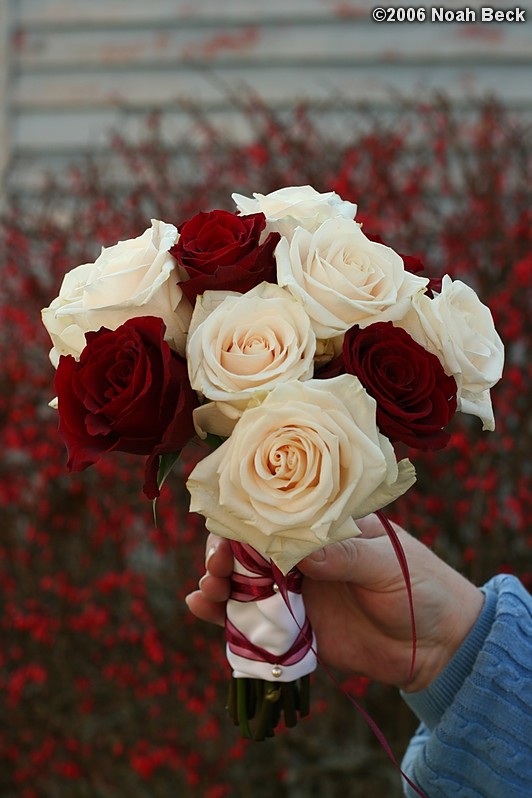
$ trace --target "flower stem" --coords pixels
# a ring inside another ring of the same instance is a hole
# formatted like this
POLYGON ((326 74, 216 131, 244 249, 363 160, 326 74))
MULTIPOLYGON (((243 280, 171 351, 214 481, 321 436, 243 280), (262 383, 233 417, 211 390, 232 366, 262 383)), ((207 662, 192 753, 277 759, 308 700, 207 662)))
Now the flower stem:
POLYGON ((310 711, 310 674, 307 674, 300 679, 298 695, 299 693, 299 711, 300 717, 304 717, 308 715, 310 711))
POLYGON ((237 716, 242 736, 249 740, 252 736, 249 724, 248 711, 248 679, 244 678, 239 678, 236 680, 237 684, 237 716))
POLYGON ((237 689, 235 677, 231 677, 229 683, 227 703, 227 710, 230 717, 234 724, 234 725, 238 725, 237 694, 237 689))
POLYGON ((285 683, 275 683, 256 678, 230 678, 227 701, 227 711, 234 725, 239 726, 242 737, 256 741, 262 741, 269 737, 273 737, 281 716, 284 715, 284 723, 287 728, 296 726, 299 718, 309 714, 310 694, 310 674, 296 681, 285 683))
POLYGON ((274 728, 276 724, 273 722, 276 706, 279 701, 281 694, 281 689, 276 685, 269 683, 265 683, 263 698, 253 736, 254 741, 261 741, 268 737, 273 736, 274 728))
POLYGON ((297 684, 292 682, 290 683, 286 683, 282 685, 282 700, 285 723, 286 727, 293 727, 297 725, 297 711, 296 707, 297 691, 297 684))

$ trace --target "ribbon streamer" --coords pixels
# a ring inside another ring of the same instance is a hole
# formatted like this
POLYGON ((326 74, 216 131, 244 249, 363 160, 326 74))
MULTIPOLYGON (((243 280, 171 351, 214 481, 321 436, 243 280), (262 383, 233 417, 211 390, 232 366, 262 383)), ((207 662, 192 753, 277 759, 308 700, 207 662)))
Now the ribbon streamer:
MULTIPOLYGON (((422 790, 415 785, 402 769, 386 737, 378 725, 369 714, 341 684, 322 660, 310 642, 310 649, 315 655, 318 662, 334 685, 339 689, 365 721, 375 736, 391 762, 411 788, 422 798, 429 798, 422 790)), ((412 633, 412 655, 409 679, 414 670, 416 651, 416 633, 412 591, 407 559, 401 543, 390 522, 380 510, 376 514, 383 526, 391 542, 400 565, 405 582, 409 603, 412 633)), ((272 567, 278 574, 280 592, 286 603, 287 607, 298 627, 302 630, 291 607, 282 572, 272 562, 272 567)))
MULTIPOLYGON (((285 576, 273 562, 269 562, 249 545, 231 541, 232 552, 236 560, 255 576, 233 574, 231 598, 243 602, 259 600, 280 593, 299 630, 299 634, 291 648, 280 658, 272 656, 268 651, 253 644, 226 618, 226 634, 229 645, 234 652, 248 658, 271 663, 293 664, 303 658, 309 651, 313 652, 317 660, 334 685, 340 690, 369 726, 389 759, 412 789, 422 798, 428 798, 424 792, 414 784, 402 770, 386 737, 378 725, 369 714, 340 683, 334 675, 322 661, 312 643, 312 631, 308 617, 302 626, 298 621, 290 603, 289 592, 301 593, 302 583, 302 574, 295 568, 285 576)), ((409 603, 412 633, 412 655, 409 678, 413 675, 416 653, 416 633, 412 591, 407 559, 400 541, 391 524, 380 510, 377 514, 395 551, 405 582, 409 603)))

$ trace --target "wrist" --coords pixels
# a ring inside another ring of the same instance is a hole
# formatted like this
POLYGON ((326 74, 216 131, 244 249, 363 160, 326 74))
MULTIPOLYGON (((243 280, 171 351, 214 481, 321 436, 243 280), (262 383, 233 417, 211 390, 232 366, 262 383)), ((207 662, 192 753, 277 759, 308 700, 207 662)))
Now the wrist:
POLYGON ((416 692, 412 691, 401 691, 403 699, 418 718, 430 730, 434 729, 447 709, 451 706, 456 696, 471 675, 478 657, 492 628, 497 606, 497 598, 495 592, 483 589, 484 599, 484 604, 480 615, 467 637, 446 667, 427 687, 416 692))
POLYGON ((484 602, 484 595, 481 590, 462 578, 461 583, 453 592, 452 610, 447 613, 446 617, 435 622, 435 637, 433 642, 420 647, 418 652, 419 666, 415 670, 413 678, 401 689, 406 693, 411 693, 426 689, 446 668, 466 639, 480 616, 484 602))

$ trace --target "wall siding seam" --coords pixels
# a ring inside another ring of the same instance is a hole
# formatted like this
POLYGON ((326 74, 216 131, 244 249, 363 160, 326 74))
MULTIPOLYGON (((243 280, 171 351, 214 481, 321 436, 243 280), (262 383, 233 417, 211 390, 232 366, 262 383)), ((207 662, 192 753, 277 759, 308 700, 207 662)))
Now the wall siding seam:
POLYGON ((356 58, 320 59, 316 58, 278 59, 273 63, 266 56, 259 58, 246 60, 242 59, 218 58, 214 61, 206 60, 172 60, 153 62, 144 62, 139 65, 128 63, 93 64, 93 63, 48 64, 37 67, 28 67, 19 61, 17 75, 27 77, 49 75, 63 75, 67 65, 69 75, 100 74, 104 73, 121 74, 132 71, 149 74, 158 71, 186 73, 194 72, 207 73, 224 69, 251 69, 274 73, 288 69, 300 70, 309 68, 338 69, 379 67, 384 65, 395 68, 406 67, 488 67, 507 68, 532 66, 532 56, 517 53, 513 55, 481 54, 474 55, 465 53, 458 55, 451 53, 447 55, 412 57, 407 54, 398 53, 391 56, 381 56, 356 58))

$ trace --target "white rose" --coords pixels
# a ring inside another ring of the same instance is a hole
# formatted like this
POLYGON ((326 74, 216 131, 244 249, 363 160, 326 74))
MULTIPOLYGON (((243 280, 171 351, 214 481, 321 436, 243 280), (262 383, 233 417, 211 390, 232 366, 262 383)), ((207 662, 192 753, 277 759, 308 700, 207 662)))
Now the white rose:
POLYGON ((195 418, 198 429, 221 435, 228 435, 241 412, 257 392, 264 394, 281 381, 306 380, 312 377, 316 341, 309 319, 300 304, 289 294, 274 284, 263 283, 244 295, 237 294, 225 295, 216 291, 208 291, 198 297, 190 326, 187 347, 187 357, 191 386, 212 402, 197 409, 195 418), (230 427, 221 421, 232 419, 230 427), (219 409, 218 403, 225 405, 219 409))
POLYGON ((329 219, 313 233, 298 227, 290 242, 283 237, 276 248, 277 274, 279 285, 287 288, 302 304, 310 317, 318 339, 336 338, 356 324, 362 327, 377 321, 388 321, 400 318, 406 313, 413 295, 424 290, 428 280, 407 272, 400 256, 387 246, 370 241, 364 234, 356 222, 345 219, 329 219))
POLYGON ((267 217, 267 232, 277 231, 289 238, 297 226, 313 231, 327 218, 338 217, 354 219, 357 209, 355 204, 342 200, 335 192, 319 193, 309 185, 283 188, 266 195, 254 193, 252 198, 234 193, 232 197, 240 213, 244 215, 261 212, 267 217))
POLYGON ((391 443, 378 432, 376 424, 376 403, 365 391, 357 378, 350 374, 331 379, 279 384, 260 405, 249 407, 237 423, 230 438, 195 467, 187 484, 191 497, 191 510, 205 515, 208 529, 222 536, 246 542, 271 559, 286 573, 307 554, 332 542, 353 536, 359 531, 354 520, 384 506, 406 491, 415 482, 415 472, 408 459, 397 463, 391 443))
POLYGON ((111 247, 104 248, 95 262, 78 266, 65 275, 58 297, 42 313, 43 322, 51 337, 54 346, 49 356, 56 367, 60 355, 69 354, 78 358, 85 345, 85 332, 98 330, 102 325, 113 330, 132 317, 155 316, 162 318, 166 325, 166 340, 179 354, 184 355, 187 329, 192 312, 191 306, 179 287, 175 261, 168 251, 177 239, 177 229, 172 225, 153 219, 151 226, 138 238, 122 241, 111 247))
POLYGON ((484 429, 491 430, 496 428, 489 389, 501 378, 504 362, 504 346, 496 330, 489 308, 481 302, 474 290, 459 280, 454 281, 446 274, 442 281, 442 291, 432 299, 424 293, 415 297, 410 311, 396 324, 404 329, 419 343, 438 357, 446 373, 453 376, 457 383, 458 409, 465 413, 476 415, 482 420, 484 429))

